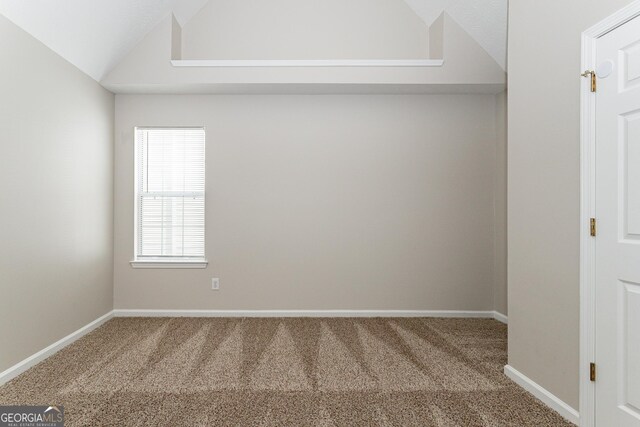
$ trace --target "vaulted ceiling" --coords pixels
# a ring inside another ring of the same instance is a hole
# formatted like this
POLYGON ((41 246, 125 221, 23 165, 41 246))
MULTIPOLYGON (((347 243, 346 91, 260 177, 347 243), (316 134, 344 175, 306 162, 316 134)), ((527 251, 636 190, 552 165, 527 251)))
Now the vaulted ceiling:
MULTIPOLYGON (((209 0, 106 0, 98 1, 76 0, 53 1, 49 0, 0 0, 0 12, 60 55, 95 79, 99 81, 125 57, 138 43, 149 32, 170 13, 174 14, 181 25, 186 24, 209 0)), ((404 0, 429 27, 444 10, 473 37, 496 61, 502 68, 506 68, 507 22, 507 0, 404 0)))
POLYGON ((409 5, 423 20, 429 27, 444 11, 474 38, 493 58, 506 71, 507 53, 507 32, 508 10, 508 0, 405 0, 409 5))
POLYGON ((0 13, 31 34, 61 56, 95 79, 99 81, 126 56, 129 51, 166 16, 172 11, 181 24, 187 23, 209 0, 0 0, 0 13))

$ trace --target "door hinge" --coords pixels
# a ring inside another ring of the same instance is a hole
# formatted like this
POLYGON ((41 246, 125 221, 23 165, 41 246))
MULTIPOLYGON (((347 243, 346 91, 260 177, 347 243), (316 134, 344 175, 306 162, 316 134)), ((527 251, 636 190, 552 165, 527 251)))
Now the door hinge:
POLYGON ((591 218, 590 221, 590 234, 593 238, 594 237, 597 235, 597 222, 595 218, 591 218))
POLYGON ((592 93, 598 92, 597 91, 597 76, 595 71, 588 70, 581 74, 582 77, 589 77, 591 81, 590 89, 592 93))
POLYGON ((594 363, 590 363, 590 381, 595 382, 596 380, 596 364, 594 363))

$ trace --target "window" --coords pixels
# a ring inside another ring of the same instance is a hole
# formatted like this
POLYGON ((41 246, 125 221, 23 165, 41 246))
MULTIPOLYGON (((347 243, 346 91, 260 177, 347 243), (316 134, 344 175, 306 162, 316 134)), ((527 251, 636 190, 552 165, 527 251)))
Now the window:
POLYGON ((135 128, 136 170, 136 213, 135 260, 131 262, 134 267, 173 267, 206 268, 204 241, 205 235, 205 132, 203 128, 135 128))

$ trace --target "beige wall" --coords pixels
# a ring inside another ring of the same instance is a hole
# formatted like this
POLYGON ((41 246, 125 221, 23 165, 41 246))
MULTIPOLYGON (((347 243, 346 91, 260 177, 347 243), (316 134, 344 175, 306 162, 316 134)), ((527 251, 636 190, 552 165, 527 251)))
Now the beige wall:
POLYGON ((526 375, 573 407, 578 409, 579 313, 579 227, 587 224, 579 224, 579 133, 580 33, 626 4, 629 0, 512 0, 510 4, 509 65, 509 204, 508 251, 509 309, 509 364, 526 375))
MULTIPOLYGON (((169 60, 176 52, 177 42, 171 36, 176 27, 170 16, 155 27, 101 82, 105 87, 118 93, 145 94, 173 94, 270 93, 274 94, 291 93, 372 93, 412 93, 419 90, 425 93, 496 93, 505 88, 506 74, 497 62, 464 29, 445 13, 432 28, 434 45, 441 44, 439 48, 445 64, 441 67, 209 67, 174 67, 169 60)), ((256 51, 252 60, 272 56, 265 47, 263 51, 256 51)), ((212 17, 203 11, 204 26, 213 24, 212 17)), ((339 50, 340 44, 336 41, 339 45, 327 44, 331 50, 339 50)), ((186 28, 182 33, 183 43, 188 44, 186 38, 186 28)), ((313 59, 326 59, 328 54, 313 59)))
POLYGON ((493 299, 494 309, 501 314, 508 315, 507 288, 507 127, 507 116, 508 112, 507 99, 507 91, 496 95, 496 151, 494 175, 494 210, 495 220, 494 249, 495 253, 494 262, 494 280, 493 299))
POLYGON ((211 0, 196 16, 185 25, 182 34, 183 59, 397 59, 426 58, 428 54, 428 27, 403 0, 270 0, 211 0))
POLYGON ((2 148, 0 159, 0 203, 2 214, 0 230, 0 372, 110 311, 113 305, 112 276, 112 221, 114 96, 5 18, 0 15, 0 37, 2 48, 0 63, 0 141, 2 148))
POLYGON ((458 96, 351 96, 343 95, 311 96, 162 96, 116 95, 115 260, 115 308, 122 309, 386 309, 493 310, 494 275, 494 174, 496 159, 496 99, 494 95, 458 96), (210 264, 206 270, 135 270, 128 265, 133 256, 133 126, 178 126, 207 126, 207 224, 206 251, 210 264), (221 291, 210 291, 211 277, 221 278, 221 291))

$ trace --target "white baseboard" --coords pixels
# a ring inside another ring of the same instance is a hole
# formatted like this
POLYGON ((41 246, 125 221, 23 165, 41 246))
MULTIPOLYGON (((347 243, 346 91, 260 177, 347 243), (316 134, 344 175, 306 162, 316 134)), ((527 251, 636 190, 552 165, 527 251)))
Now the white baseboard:
POLYGON ((535 382, 514 368, 507 364, 504 368, 504 374, 521 387, 530 393, 545 404, 547 406, 555 411, 567 420, 579 426, 579 414, 576 410, 535 382))
POLYGON ((0 373, 0 385, 4 384, 52 355, 63 348, 92 331, 113 317, 113 310, 88 324, 38 352, 0 373))
POLYGON ((492 311, 457 311, 409 310, 144 310, 114 309, 114 317, 335 317, 434 317, 457 318, 496 318, 496 313, 492 311))
POLYGON ((508 324, 508 317, 505 315, 497 311, 494 311, 493 314, 493 318, 498 321, 505 324, 508 324))

